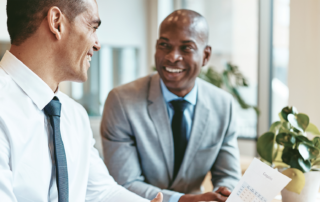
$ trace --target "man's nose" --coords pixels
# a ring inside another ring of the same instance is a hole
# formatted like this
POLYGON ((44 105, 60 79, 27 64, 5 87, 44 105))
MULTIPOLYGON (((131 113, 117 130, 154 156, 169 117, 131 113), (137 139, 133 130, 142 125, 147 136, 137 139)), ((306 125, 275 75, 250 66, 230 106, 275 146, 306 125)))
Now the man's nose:
POLYGON ((101 45, 97 39, 93 47, 94 51, 99 51, 101 49, 101 45))
POLYGON ((175 63, 179 61, 182 61, 183 59, 183 58, 180 52, 178 52, 180 51, 176 49, 172 49, 166 56, 165 59, 169 60, 171 63, 175 63))

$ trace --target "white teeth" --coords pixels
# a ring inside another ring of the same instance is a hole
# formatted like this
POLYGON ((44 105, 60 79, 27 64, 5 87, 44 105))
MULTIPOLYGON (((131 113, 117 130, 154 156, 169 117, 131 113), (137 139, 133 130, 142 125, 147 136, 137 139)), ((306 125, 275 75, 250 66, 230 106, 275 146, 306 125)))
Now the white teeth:
POLYGON ((180 69, 175 69, 173 68, 165 67, 166 71, 173 73, 180 73, 184 70, 180 69))
POLYGON ((91 56, 89 55, 87 55, 87 60, 90 61, 91 61, 91 56))

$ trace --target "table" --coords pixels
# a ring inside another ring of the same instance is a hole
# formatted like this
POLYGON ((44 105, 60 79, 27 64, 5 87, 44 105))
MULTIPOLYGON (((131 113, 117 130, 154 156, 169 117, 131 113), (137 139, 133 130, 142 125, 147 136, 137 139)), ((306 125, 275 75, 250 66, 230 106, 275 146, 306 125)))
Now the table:
MULTIPOLYGON (((320 191, 319 189, 319 193, 316 201, 314 202, 320 202, 320 191)), ((271 202, 282 202, 282 200, 275 199, 271 202)), ((280 195, 280 194, 279 193, 279 195, 280 195)))

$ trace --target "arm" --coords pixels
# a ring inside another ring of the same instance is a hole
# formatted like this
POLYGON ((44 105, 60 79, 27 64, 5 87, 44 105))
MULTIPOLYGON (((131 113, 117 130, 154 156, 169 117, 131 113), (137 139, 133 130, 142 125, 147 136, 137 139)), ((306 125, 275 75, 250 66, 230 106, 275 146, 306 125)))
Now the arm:
POLYGON ((127 117, 126 112, 123 107, 121 100, 118 95, 116 90, 112 90, 109 94, 105 104, 101 127, 101 132, 105 163, 109 169, 110 173, 119 184, 122 185, 129 190, 145 198, 151 199, 155 197, 157 193, 161 191, 164 196, 164 202, 169 201, 170 197, 178 192, 167 190, 162 190, 159 188, 146 183, 140 165, 138 152, 136 147, 135 138, 132 132, 130 122, 127 117))
MULTIPOLYGON (((141 197, 129 191, 116 183, 112 177, 110 176, 108 171, 102 160, 99 156, 98 152, 93 146, 96 140, 92 139, 92 147, 90 153, 90 169, 88 179, 87 191, 86 196, 86 201, 89 202, 129 202, 133 201, 138 202, 149 202, 149 200, 141 198, 141 197)), ((150 202, 162 202, 162 194, 158 194, 156 198, 150 202)))
POLYGON ((211 170, 212 176, 212 183, 216 191, 220 187, 226 187, 232 191, 240 179, 241 175, 240 166, 239 152, 237 144, 236 123, 236 118, 233 103, 233 99, 230 99, 230 105, 229 124, 224 135, 224 139, 220 150, 216 160, 211 170))
POLYGON ((10 166, 10 145, 8 137, 8 132, 3 120, 2 120, 0 116, 0 197, 1 201, 12 202, 16 202, 17 200, 14 194, 12 182, 13 182, 13 175, 10 166))

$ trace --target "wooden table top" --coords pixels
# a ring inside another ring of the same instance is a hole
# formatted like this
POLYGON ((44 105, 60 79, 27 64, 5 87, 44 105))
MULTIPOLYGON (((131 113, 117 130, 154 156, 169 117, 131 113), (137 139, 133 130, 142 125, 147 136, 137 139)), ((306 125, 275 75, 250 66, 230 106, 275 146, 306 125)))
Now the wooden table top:
MULTIPOLYGON (((314 202, 320 202, 320 196, 319 198, 320 194, 320 189, 319 192, 317 200, 314 202)), ((271 201, 273 202, 282 202, 282 200, 275 199, 273 200, 271 201)), ((280 194, 279 193, 279 195, 280 195, 280 194)))
POLYGON ((282 200, 279 200, 276 199, 272 200, 272 202, 282 202, 282 200))

